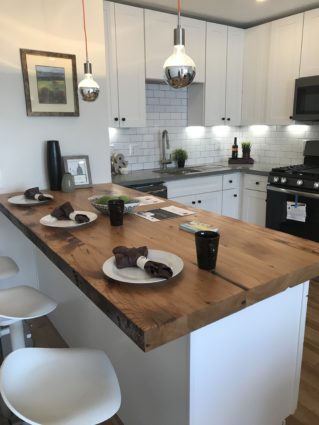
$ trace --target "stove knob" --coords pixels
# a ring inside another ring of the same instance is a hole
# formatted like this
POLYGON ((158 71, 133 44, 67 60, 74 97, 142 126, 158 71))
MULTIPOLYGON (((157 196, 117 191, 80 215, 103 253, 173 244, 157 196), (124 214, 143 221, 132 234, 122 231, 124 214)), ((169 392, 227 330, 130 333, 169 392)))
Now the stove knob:
POLYGON ((315 189, 319 189, 319 182, 314 182, 314 187, 315 189))
POLYGON ((275 177, 277 176, 273 177, 273 181, 274 183, 278 183, 279 181, 279 177, 275 177))
POLYGON ((298 179, 296 183, 298 187, 299 186, 302 186, 303 184, 303 180, 299 179, 298 179))
POLYGON ((281 177, 280 181, 281 181, 282 184, 285 184, 287 182, 287 178, 285 177, 281 177))

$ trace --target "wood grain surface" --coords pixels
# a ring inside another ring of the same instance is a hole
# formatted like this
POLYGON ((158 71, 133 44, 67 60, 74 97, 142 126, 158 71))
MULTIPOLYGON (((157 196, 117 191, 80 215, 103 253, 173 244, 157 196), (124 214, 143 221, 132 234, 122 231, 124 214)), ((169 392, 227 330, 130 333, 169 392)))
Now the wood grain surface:
MULTIPOLYGON (((125 215, 123 227, 111 227, 107 216, 98 213, 98 220, 85 227, 67 230, 45 227, 39 223, 40 218, 48 214, 57 206, 68 200, 76 210, 95 211, 87 199, 94 194, 111 193, 137 195, 136 191, 110 184, 81 189, 72 193, 52 192, 55 198, 53 202, 32 207, 23 207, 10 204, 7 199, 14 194, 0 196, 0 210, 55 264, 109 317, 144 351, 148 351, 261 300, 318 275, 319 271, 319 244, 190 207, 197 214, 187 217, 176 218, 154 223, 133 215, 125 215), (151 249, 161 249, 178 255, 184 260, 184 269, 180 275, 169 281, 152 287, 132 285, 110 281, 103 274, 102 265, 112 254, 112 248, 118 245, 133 246, 147 245, 151 249), (221 236, 216 271, 212 273, 197 269, 194 235, 178 229, 178 225, 190 219, 208 223, 219 228, 221 236)), ((176 204, 170 200, 155 207, 176 204)), ((138 208, 144 210, 155 208, 153 205, 138 208)))

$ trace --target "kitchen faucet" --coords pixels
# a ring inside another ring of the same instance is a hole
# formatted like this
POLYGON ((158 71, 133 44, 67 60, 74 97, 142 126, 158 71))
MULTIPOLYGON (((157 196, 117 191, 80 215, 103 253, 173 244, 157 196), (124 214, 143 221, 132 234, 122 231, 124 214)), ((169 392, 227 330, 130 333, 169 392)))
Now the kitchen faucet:
POLYGON ((166 149, 168 149, 170 148, 169 141, 168 132, 165 128, 162 133, 161 146, 161 157, 160 162, 162 170, 167 168, 167 164, 172 164, 171 155, 170 153, 168 160, 166 157, 166 149))

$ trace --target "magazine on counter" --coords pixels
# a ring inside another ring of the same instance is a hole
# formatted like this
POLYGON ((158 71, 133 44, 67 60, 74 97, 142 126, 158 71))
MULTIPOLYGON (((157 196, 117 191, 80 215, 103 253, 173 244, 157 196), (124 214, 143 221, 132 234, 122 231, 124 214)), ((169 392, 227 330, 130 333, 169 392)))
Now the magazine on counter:
POLYGON ((219 229, 209 224, 203 223, 196 221, 188 221, 190 222, 181 223, 179 226, 180 229, 191 233, 194 233, 198 231, 210 231, 219 232, 219 229))
POLYGON ((154 222, 166 219, 173 218, 195 214, 194 212, 187 209, 182 208, 174 206, 167 206, 169 207, 157 208, 159 209, 154 209, 147 211, 139 211, 134 214, 138 216, 154 222))

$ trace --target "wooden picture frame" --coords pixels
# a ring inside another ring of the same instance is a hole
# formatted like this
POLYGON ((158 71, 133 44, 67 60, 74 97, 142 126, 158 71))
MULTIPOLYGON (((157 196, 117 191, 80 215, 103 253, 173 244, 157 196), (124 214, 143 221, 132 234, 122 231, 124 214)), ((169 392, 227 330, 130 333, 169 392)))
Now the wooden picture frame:
POLYGON ((91 187, 92 185, 91 173, 90 169, 89 158, 87 155, 74 155, 72 156, 63 156, 62 158, 63 162, 63 166, 64 172, 68 172, 72 174, 74 178, 75 188, 82 188, 91 187))
POLYGON ((77 82, 76 59, 76 55, 24 49, 20 49, 20 54, 25 95, 27 116, 79 116, 79 108, 77 86, 77 82))

